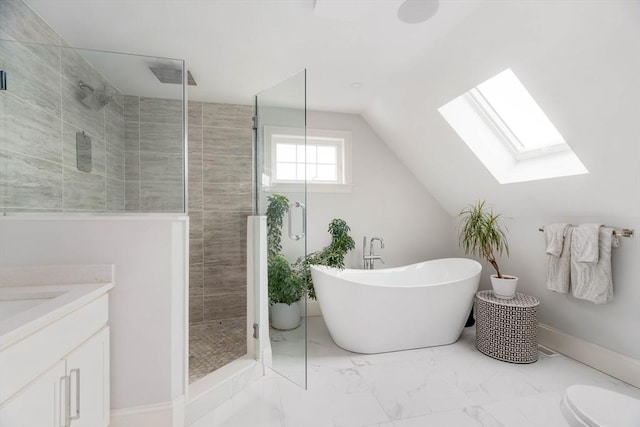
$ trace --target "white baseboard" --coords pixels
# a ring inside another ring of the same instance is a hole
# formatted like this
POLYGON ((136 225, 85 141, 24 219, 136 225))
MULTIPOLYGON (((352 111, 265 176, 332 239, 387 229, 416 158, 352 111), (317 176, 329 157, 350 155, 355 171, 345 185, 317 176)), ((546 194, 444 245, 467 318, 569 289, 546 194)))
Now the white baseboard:
POLYGON ((309 299, 307 302, 307 309, 306 314, 307 312, 307 317, 316 316, 321 316, 322 314, 321 312, 319 303, 316 301, 309 299))
POLYGON ((264 372, 263 365, 247 355, 242 358, 235 360, 194 383, 189 386, 189 399, 186 406, 185 426, 189 426, 196 423, 200 419, 215 410, 218 406, 246 388, 251 384, 263 376, 264 372))
POLYGON ((598 370, 621 380, 636 387, 640 387, 640 361, 613 351, 592 343, 570 335, 544 324, 538 324, 538 337, 539 343, 545 346, 598 370))
POLYGON ((173 401, 127 408, 111 410, 109 427, 184 427, 185 411, 185 402, 183 396, 173 401))

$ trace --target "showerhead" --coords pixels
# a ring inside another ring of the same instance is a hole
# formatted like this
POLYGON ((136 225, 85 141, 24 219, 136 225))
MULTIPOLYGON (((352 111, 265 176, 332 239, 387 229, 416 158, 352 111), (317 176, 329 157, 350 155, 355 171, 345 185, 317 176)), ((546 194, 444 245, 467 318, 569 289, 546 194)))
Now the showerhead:
MULTIPOLYGON (((176 84, 183 84, 182 70, 164 66, 154 67, 150 66, 149 68, 152 72, 158 79, 161 83, 176 84)), ((187 75, 188 85, 197 86, 197 84, 190 71, 187 71, 187 75)))
POLYGON ((109 103, 113 96, 105 86, 103 89, 95 89, 82 81, 80 81, 79 84, 84 96, 82 102, 89 108, 94 111, 98 111, 105 107, 109 103))

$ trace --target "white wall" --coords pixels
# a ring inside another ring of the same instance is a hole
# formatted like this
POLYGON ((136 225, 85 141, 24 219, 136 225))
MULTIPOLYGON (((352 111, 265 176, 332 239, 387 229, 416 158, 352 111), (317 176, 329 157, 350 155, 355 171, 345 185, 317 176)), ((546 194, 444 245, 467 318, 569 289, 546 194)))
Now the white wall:
POLYGON ((185 374, 184 367, 185 332, 186 232, 188 224, 186 218, 134 217, 121 218, 71 217, 54 219, 6 217, 0 219, 0 265, 115 264, 115 286, 110 294, 111 360, 111 407, 115 409, 170 402, 184 395, 185 374))
POLYGON ((468 20, 451 31, 417 64, 395 78, 411 84, 409 91, 401 85, 384 93, 363 113, 364 117, 447 211, 456 223, 455 216, 465 205, 485 199, 509 218, 511 258, 504 262, 505 271, 520 277, 519 290, 541 298, 540 321, 561 331, 640 360, 640 277, 638 237, 623 239, 621 247, 614 251, 614 302, 600 306, 547 292, 544 288, 544 246, 539 227, 556 220, 565 220, 571 223, 600 222, 612 226, 638 229, 640 222, 640 126, 640 50, 640 2, 610 0, 606 2, 484 2, 468 20), (545 112, 590 172, 586 175, 502 185, 497 182, 437 111, 439 107, 506 68, 511 68, 545 112))
MULTIPOLYGON (((612 259, 614 290, 614 300, 610 303, 597 305, 587 301, 576 299, 569 295, 555 293, 546 289, 545 251, 544 235, 537 229, 546 224, 556 222, 567 222, 575 224, 594 222, 602 222, 610 226, 640 229, 640 218, 628 217, 551 217, 535 216, 506 218, 505 223, 509 229, 510 257, 499 260, 499 265, 503 273, 518 276, 518 291, 537 297, 541 302, 538 313, 540 322, 573 336, 636 359, 640 360, 640 311, 638 307, 640 300, 640 262, 640 242, 637 236, 632 238, 621 238, 621 246, 613 249, 612 259)), ((489 275, 495 273, 490 265, 483 263, 483 274, 480 288, 491 289, 489 275)), ((458 220, 454 219, 452 227, 455 231, 458 220)))
MULTIPOLYGON (((435 258, 450 256, 452 251, 449 226, 450 217, 430 194, 404 166, 388 147, 359 115, 310 111, 307 116, 307 127, 314 129, 344 130, 352 132, 352 193, 325 193, 311 192, 307 193, 308 219, 308 252, 316 251, 330 243, 328 224, 334 218, 342 218, 348 222, 357 248, 348 254, 346 261, 347 267, 362 268, 362 236, 384 238, 385 248, 380 250, 377 242, 375 251, 383 257, 385 266, 376 261, 376 268, 399 266, 435 258)), ((285 254, 291 247, 290 240, 284 236, 285 254)), ((290 200, 295 200, 298 195, 289 193, 290 200)))

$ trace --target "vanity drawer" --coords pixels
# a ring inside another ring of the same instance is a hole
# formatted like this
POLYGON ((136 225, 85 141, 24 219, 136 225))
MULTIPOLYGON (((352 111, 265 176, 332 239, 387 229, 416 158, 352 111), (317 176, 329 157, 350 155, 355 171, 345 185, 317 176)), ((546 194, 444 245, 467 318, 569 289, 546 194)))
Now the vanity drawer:
POLYGON ((59 361, 102 328, 108 323, 108 295, 103 295, 32 334, 0 352, 0 404, 9 398, 59 361))

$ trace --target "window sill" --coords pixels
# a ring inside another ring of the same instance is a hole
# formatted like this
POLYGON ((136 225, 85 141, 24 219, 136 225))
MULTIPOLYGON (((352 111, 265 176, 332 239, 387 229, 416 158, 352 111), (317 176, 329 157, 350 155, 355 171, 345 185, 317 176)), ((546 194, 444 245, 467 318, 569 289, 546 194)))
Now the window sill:
MULTIPOLYGON (((329 184, 307 183, 306 188, 308 193, 352 193, 353 184, 329 184)), ((288 193, 303 192, 303 184, 283 183, 281 184, 277 184, 273 186, 263 188, 264 192, 277 193, 288 193)))

